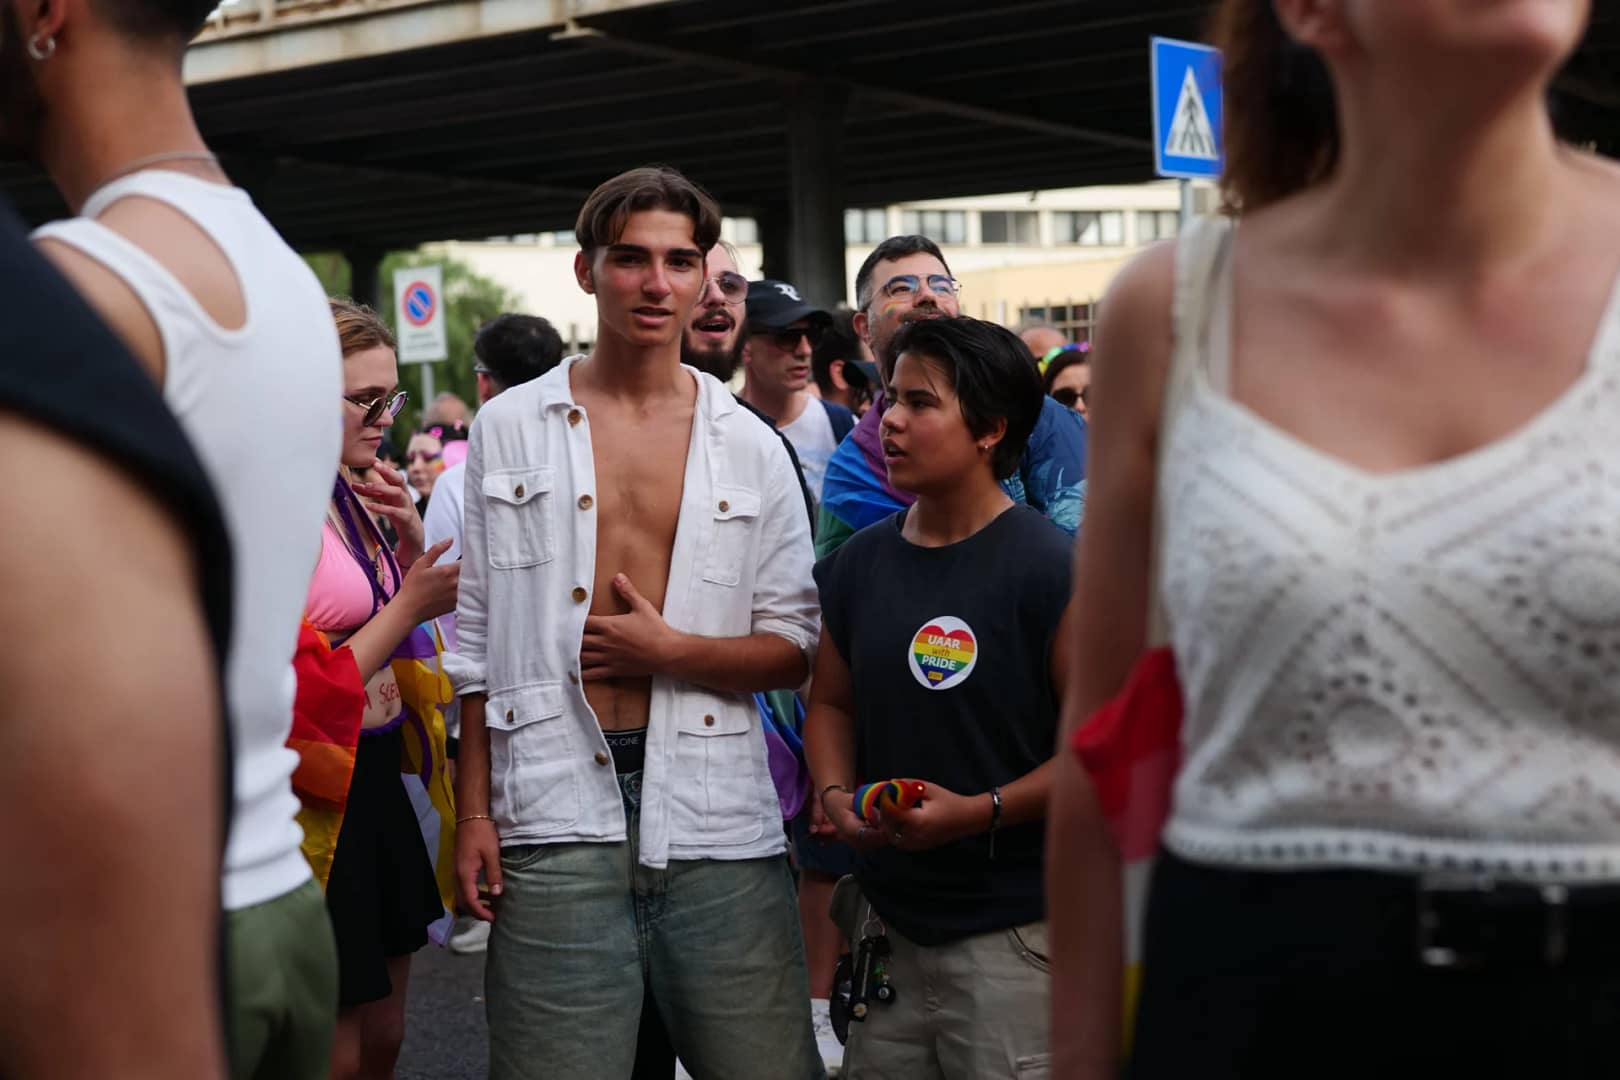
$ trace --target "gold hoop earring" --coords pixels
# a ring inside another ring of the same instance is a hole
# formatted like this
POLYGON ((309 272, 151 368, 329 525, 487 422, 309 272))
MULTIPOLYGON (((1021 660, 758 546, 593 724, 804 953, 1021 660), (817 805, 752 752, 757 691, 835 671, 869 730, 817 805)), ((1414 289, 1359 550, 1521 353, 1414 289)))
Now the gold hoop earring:
POLYGON ((55 53, 57 44, 53 36, 42 33, 31 37, 26 44, 26 51, 31 58, 39 63, 49 60, 55 53))

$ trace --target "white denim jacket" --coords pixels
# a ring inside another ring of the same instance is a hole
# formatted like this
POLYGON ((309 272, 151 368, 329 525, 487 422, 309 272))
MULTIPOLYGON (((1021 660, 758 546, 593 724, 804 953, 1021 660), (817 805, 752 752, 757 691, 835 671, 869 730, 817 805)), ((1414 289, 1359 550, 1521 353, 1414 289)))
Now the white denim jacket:
MULTIPOLYGON (((626 840, 626 816, 607 744, 580 682, 579 652, 595 574, 597 520, 593 502, 580 499, 596 492, 589 417, 571 396, 571 358, 539 379, 504 392, 480 409, 469 438, 457 650, 445 660, 458 694, 485 693, 490 749, 490 808, 503 844, 626 840)), ((676 630, 714 638, 776 633, 812 659, 820 628, 811 537, 797 477, 780 439, 709 376, 686 367, 699 388, 663 615, 676 630)), ((750 859, 785 850, 779 803, 770 774, 761 722, 752 695, 717 692, 665 677, 653 678, 641 805, 640 860, 658 869, 672 859, 750 859)))

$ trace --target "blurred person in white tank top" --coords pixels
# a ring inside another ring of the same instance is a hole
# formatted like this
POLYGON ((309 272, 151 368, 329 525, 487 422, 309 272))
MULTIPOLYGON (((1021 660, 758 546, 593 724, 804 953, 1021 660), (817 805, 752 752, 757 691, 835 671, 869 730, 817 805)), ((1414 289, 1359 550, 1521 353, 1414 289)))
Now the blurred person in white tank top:
POLYGON ((336 335, 319 282, 207 151, 188 106, 180 65, 186 44, 199 31, 216 0, 46 0, 25 4, 0 3, 0 132, 14 148, 42 163, 76 217, 38 230, 37 245, 72 281, 150 373, 193 444, 220 498, 235 558, 234 607, 225 681, 233 748, 233 805, 221 884, 230 974, 228 1028, 232 1074, 295 1079, 325 1075, 336 1012, 336 964, 323 899, 302 854, 290 777, 298 758, 287 746, 295 684, 291 663, 340 443, 341 363, 336 335), (281 448, 272 458, 247 433, 255 429, 277 431, 281 448))

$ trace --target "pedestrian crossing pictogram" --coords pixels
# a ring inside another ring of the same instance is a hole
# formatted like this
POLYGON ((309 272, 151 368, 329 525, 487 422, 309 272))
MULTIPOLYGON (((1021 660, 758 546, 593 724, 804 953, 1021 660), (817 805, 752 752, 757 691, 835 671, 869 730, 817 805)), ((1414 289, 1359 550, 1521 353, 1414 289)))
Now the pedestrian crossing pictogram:
POLYGON ((1163 151, 1165 155, 1218 161, 1219 155, 1210 118, 1192 70, 1188 67, 1185 71, 1170 130, 1163 151))

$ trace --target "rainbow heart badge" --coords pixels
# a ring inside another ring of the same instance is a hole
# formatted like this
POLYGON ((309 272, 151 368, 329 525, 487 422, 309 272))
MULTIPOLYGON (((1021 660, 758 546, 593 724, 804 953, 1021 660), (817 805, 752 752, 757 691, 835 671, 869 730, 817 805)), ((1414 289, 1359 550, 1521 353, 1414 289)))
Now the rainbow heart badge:
POLYGON ((971 673, 977 662, 977 642, 971 628, 962 620, 952 617, 937 617, 929 621, 915 636, 910 646, 908 660, 911 671, 921 685, 930 690, 945 690, 962 683, 971 673))

